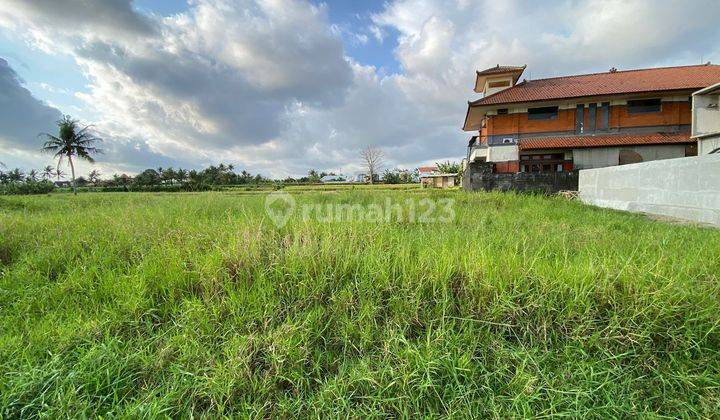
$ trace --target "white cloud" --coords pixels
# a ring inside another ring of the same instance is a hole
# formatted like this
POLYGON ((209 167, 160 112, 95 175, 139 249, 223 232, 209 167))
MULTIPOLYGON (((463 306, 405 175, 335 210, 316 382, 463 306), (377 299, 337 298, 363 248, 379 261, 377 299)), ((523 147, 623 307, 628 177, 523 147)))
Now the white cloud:
POLYGON ((379 43, 383 43, 385 37, 385 33, 384 32, 381 28, 376 25, 372 25, 368 28, 370 32, 379 43))

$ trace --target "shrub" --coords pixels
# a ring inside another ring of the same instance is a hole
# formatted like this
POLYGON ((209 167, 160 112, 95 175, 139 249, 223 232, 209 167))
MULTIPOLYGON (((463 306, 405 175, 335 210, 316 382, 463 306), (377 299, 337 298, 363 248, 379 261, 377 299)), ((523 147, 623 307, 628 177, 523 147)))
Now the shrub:
POLYGON ((32 181, 28 182, 16 182, 0 185, 0 195, 19 195, 42 194, 46 194, 55 190, 55 185, 49 181, 41 181, 39 182, 32 181))

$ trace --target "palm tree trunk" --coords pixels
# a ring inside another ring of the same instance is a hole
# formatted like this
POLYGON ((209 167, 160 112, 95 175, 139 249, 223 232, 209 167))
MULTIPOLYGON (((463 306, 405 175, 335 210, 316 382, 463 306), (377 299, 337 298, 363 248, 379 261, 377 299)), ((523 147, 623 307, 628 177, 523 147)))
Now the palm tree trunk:
POLYGON ((72 159, 72 158, 69 154, 68 157, 69 163, 71 167, 72 186, 74 195, 77 195, 76 185, 75 174, 74 165, 72 159))

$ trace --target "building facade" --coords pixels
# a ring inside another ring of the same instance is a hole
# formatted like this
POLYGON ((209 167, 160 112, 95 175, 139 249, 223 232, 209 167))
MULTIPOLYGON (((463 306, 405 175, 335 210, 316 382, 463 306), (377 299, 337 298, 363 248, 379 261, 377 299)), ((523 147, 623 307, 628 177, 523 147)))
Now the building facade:
POLYGON ((518 82, 526 67, 498 66, 476 73, 475 92, 484 94, 481 99, 469 102, 464 127, 465 131, 475 132, 468 146, 467 163, 490 162, 495 173, 546 172, 562 172, 697 155, 699 142, 691 135, 693 92, 720 82, 720 66, 708 64, 703 65, 620 71, 613 69, 604 73, 569 76, 518 82))
POLYGON ((693 94, 692 129, 692 137, 698 141, 698 154, 703 155, 713 153, 720 153, 720 83, 714 85, 696 92, 693 94))
POLYGON ((419 179, 422 187, 424 188, 428 187, 441 188, 450 188, 456 186, 457 182, 458 174, 452 173, 435 173, 431 174, 421 175, 419 179))

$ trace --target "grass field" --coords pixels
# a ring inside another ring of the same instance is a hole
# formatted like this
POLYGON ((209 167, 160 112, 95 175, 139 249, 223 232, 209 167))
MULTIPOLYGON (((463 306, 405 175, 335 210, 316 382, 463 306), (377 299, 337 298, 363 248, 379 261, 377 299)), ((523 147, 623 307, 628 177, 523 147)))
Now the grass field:
POLYGON ((665 415, 710 418, 720 412, 720 231, 653 221, 640 216, 592 208, 559 198, 495 193, 471 194, 455 191, 350 191, 295 193, 297 203, 381 203, 387 200, 455 198, 455 217, 452 223, 414 223, 322 222, 293 217, 280 229, 266 217, 264 195, 218 193, 178 194, 107 193, 0 198, 0 417, 65 416, 236 416, 395 417, 447 415, 456 417, 665 415))

